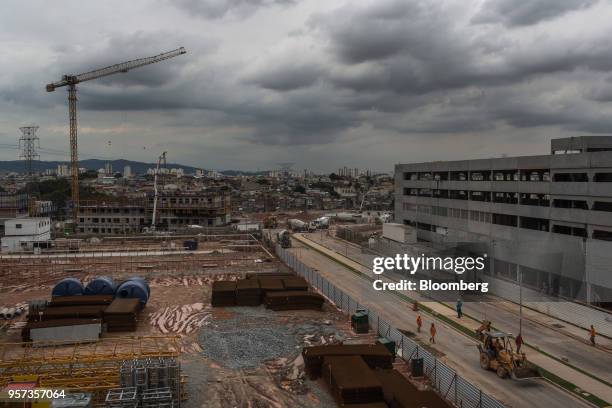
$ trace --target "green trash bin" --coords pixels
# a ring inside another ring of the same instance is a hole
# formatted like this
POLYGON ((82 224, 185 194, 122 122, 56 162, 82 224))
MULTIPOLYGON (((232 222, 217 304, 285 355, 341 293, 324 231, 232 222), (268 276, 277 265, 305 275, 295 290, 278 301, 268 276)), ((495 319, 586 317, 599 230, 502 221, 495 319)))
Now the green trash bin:
POLYGON ((376 343, 384 345, 395 358, 396 356, 396 342, 385 337, 381 337, 377 339, 376 343))
POLYGON ((411 359, 411 373, 413 377, 423 377, 424 375, 424 359, 422 358, 415 358, 411 359))
POLYGON ((362 309, 358 309, 351 317, 351 325, 356 333, 367 333, 369 330, 369 322, 368 313, 362 309))

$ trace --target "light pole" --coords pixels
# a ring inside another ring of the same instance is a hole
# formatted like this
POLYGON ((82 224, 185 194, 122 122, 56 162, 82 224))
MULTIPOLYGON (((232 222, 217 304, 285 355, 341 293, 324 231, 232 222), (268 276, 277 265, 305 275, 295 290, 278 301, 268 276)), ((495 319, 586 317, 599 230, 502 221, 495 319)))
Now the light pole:
POLYGON ((519 334, 523 333, 522 332, 522 280, 523 282, 522 275, 522 271, 520 265, 521 264, 517 264, 517 267, 519 275, 519 327, 519 334))

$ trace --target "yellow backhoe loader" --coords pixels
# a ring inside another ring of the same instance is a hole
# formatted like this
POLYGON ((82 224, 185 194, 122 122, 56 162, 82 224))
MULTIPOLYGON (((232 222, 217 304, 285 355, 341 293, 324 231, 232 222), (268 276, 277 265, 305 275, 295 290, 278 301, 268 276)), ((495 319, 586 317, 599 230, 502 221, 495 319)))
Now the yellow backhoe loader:
POLYGON ((540 377, 539 373, 535 366, 528 361, 524 352, 518 353, 514 352, 510 336, 504 333, 495 331, 483 330, 480 337, 481 343, 477 346, 480 353, 480 365, 482 369, 495 371, 500 378, 510 377, 514 379, 524 379, 540 377))

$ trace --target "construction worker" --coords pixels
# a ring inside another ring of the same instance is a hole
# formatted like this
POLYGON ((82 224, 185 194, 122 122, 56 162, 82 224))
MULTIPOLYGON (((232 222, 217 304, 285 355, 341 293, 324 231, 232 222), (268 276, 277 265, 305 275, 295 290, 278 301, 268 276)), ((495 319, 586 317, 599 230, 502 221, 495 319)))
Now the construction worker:
POLYGON ((523 340, 521 332, 520 331, 518 335, 515 339, 516 348, 516 352, 519 353, 523 343, 523 340))
POLYGON ((463 303, 461 299, 458 299, 456 303, 456 305, 457 317, 460 318, 462 317, 462 305, 463 303))
POLYGON ((432 321, 430 328, 430 340, 429 338, 430 343, 436 344, 435 343, 435 338, 436 332, 437 334, 436 328, 433 322, 432 321))
POLYGON ((420 334, 421 330, 422 324, 422 319, 420 313, 417 317, 416 321, 417 325, 417 330, 420 334))
POLYGON ((594 346, 596 345, 595 341, 596 333, 595 329, 593 325, 590 325, 590 329, 589 331, 591 344, 594 346))

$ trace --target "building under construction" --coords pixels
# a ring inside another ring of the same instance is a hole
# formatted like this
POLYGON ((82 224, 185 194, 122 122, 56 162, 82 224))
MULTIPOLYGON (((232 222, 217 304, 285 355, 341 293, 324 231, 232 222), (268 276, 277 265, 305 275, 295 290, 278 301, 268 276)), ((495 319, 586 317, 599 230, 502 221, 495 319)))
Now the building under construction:
POLYGON ((9 219, 19 218, 27 216, 28 206, 27 195, 23 193, 13 194, 0 192, 0 235, 4 235, 4 222, 9 219))
MULTIPOLYGON (((157 199, 155 229, 160 230, 166 230, 170 231, 183 229, 190 225, 197 225, 205 227, 214 227, 226 225, 230 220, 231 209, 229 188, 224 186, 198 191, 176 191, 159 193, 157 199)), ((138 198, 127 200, 99 201, 82 201, 79 207, 78 220, 78 232, 82 234, 131 234, 138 233, 152 226, 155 203, 155 194, 148 194, 138 198)))

